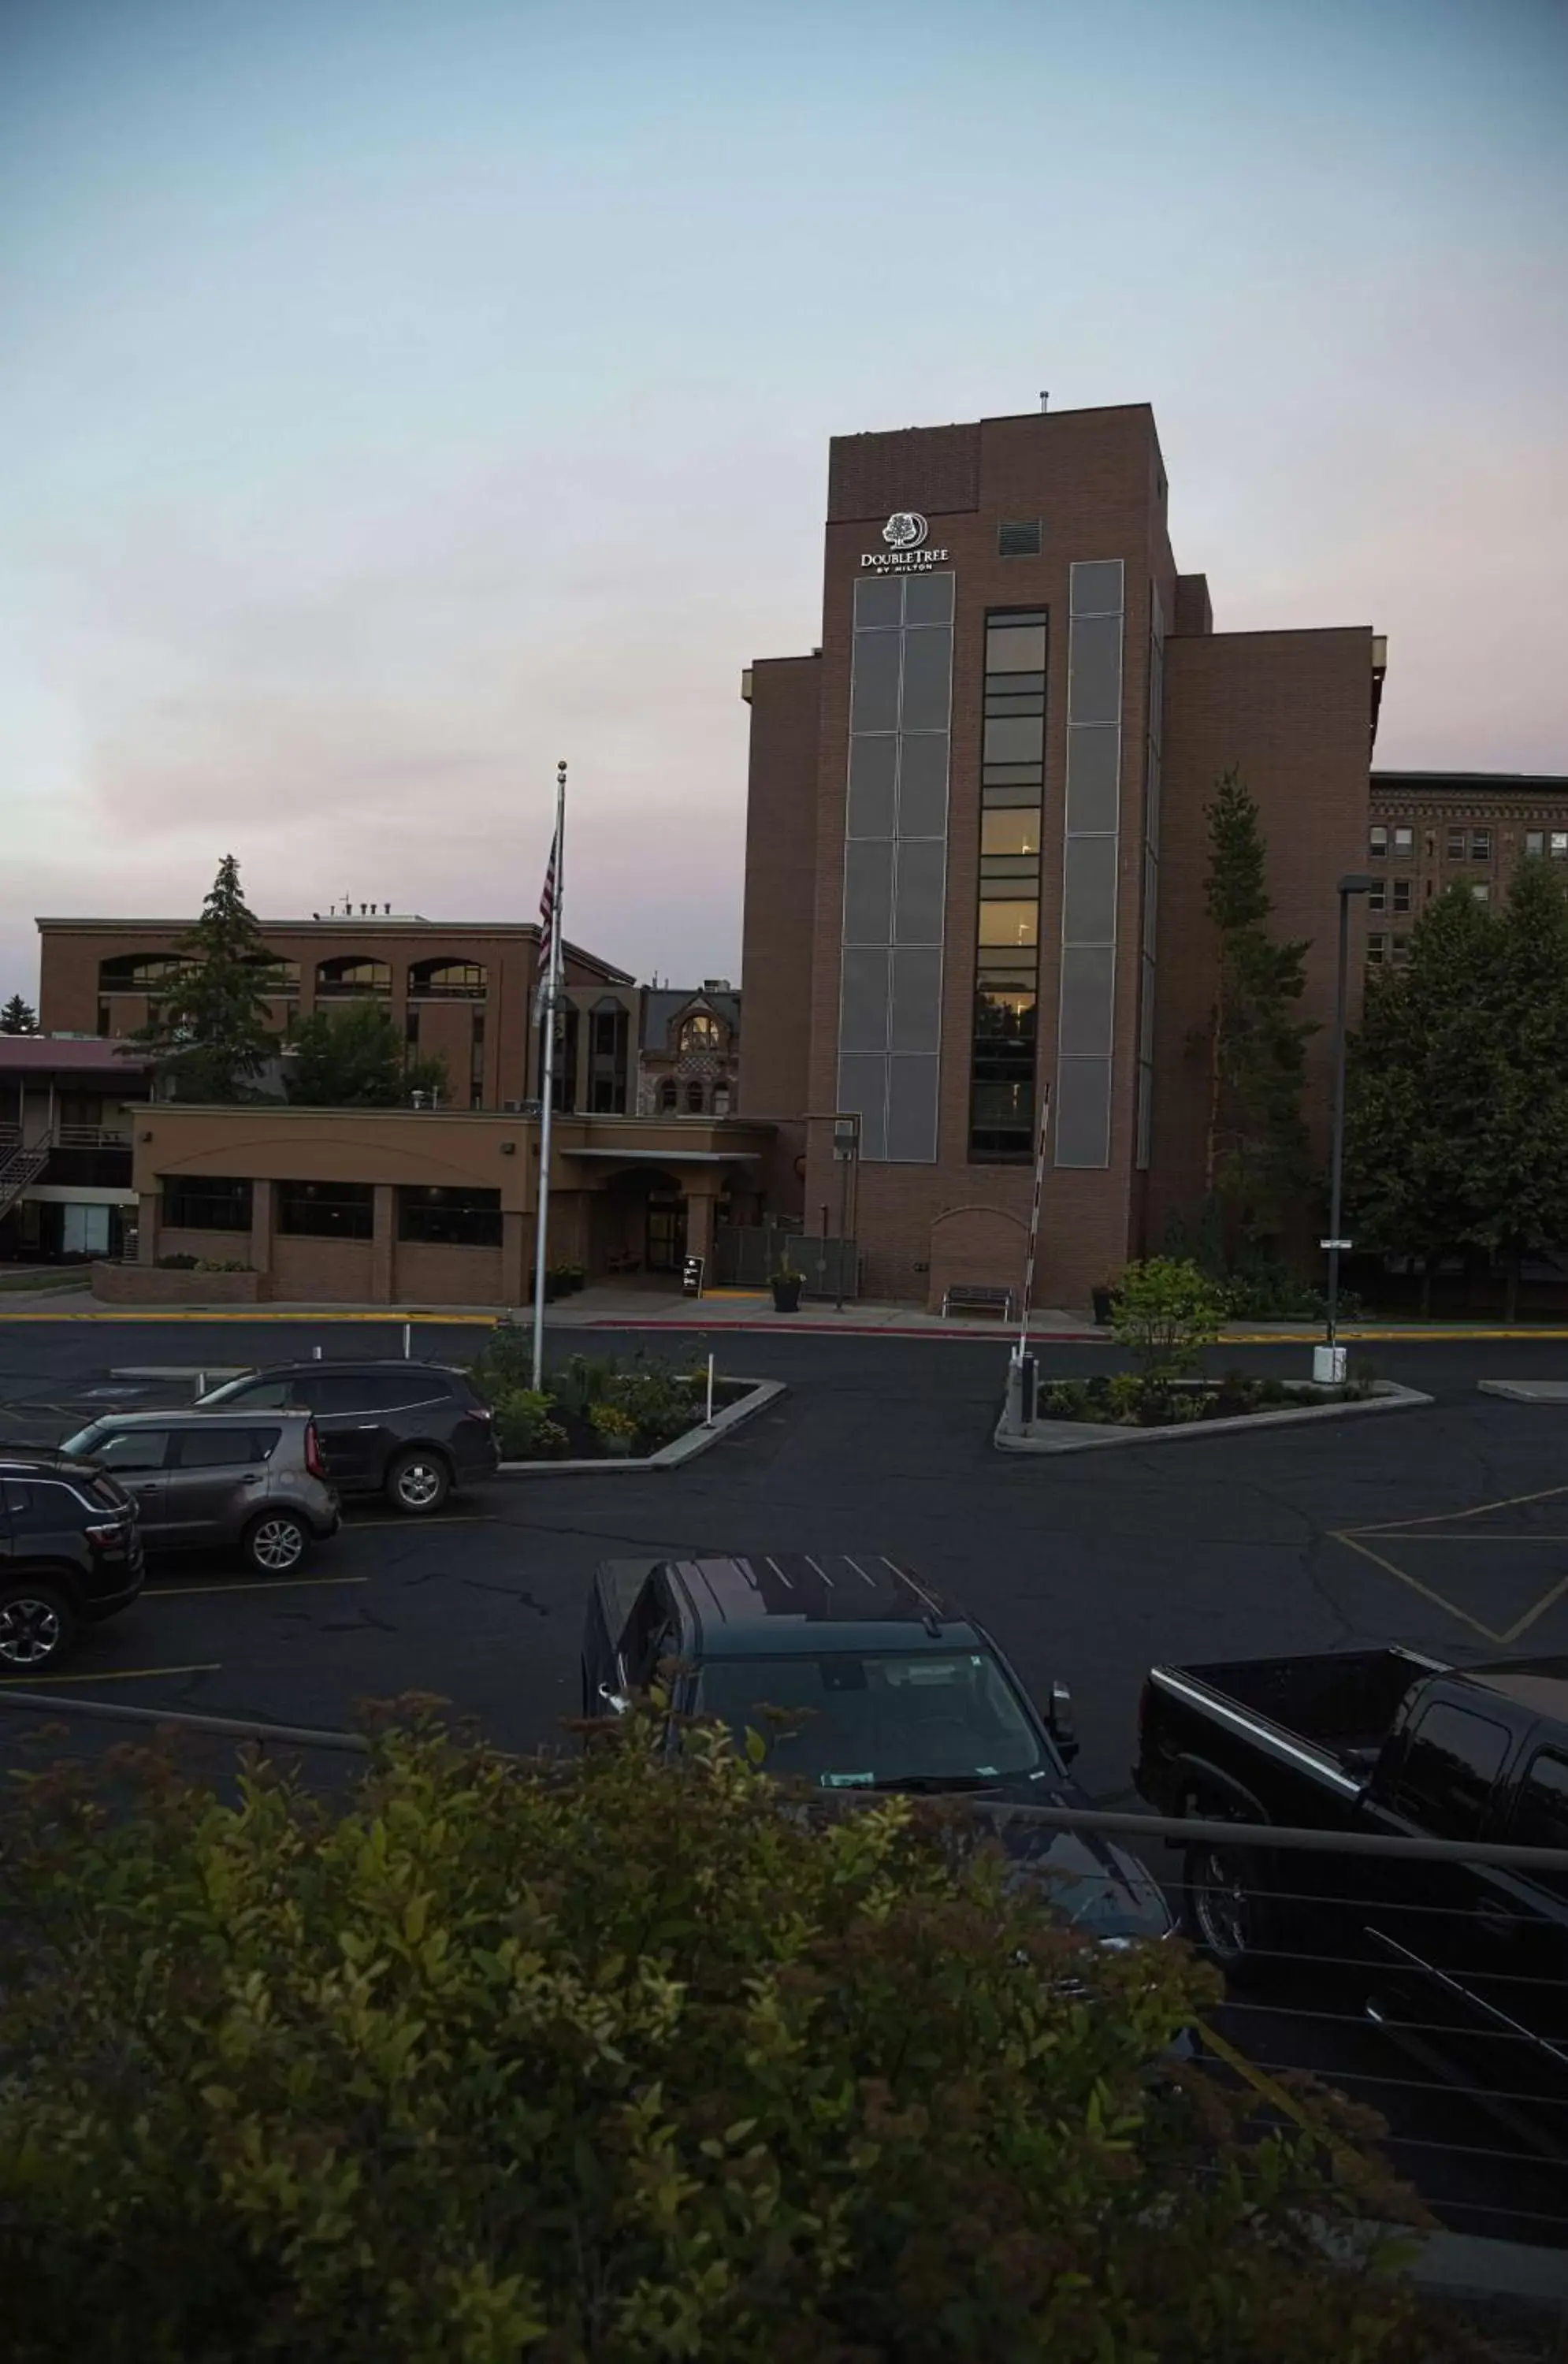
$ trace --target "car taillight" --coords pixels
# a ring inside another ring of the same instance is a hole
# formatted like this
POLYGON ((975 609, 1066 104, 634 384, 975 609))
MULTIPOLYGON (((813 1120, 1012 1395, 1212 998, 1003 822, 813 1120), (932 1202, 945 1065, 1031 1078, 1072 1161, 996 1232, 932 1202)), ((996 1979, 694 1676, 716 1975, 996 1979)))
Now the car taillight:
POLYGON ((305 1459, 307 1474, 318 1479, 324 1479, 327 1475, 326 1464, 320 1449, 317 1434, 313 1422, 306 1424, 305 1444, 305 1459))

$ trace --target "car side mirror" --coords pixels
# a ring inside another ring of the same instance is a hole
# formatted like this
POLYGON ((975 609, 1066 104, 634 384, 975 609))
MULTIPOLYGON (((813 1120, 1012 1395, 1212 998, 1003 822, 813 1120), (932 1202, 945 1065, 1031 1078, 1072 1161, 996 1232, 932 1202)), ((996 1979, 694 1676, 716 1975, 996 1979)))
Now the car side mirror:
POLYGON ((1080 1745, 1076 1734, 1070 1692, 1067 1686, 1060 1681, 1052 1681, 1046 1721, 1058 1753, 1064 1764, 1070 1764, 1079 1753, 1080 1745))

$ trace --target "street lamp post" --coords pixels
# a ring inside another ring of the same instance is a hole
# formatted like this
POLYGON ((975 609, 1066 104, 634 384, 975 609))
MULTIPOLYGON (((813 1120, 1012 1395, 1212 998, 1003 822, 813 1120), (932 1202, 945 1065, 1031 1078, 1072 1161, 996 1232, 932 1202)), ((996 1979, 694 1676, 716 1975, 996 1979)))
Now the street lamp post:
POLYGON ((1341 1237, 1346 1072, 1346 1023, 1350 898, 1369 892, 1379 881, 1364 873, 1342 875, 1339 883, 1339 929, 1334 1042, 1334 1065, 1329 1232, 1324 1243, 1329 1257, 1325 1344, 1315 1351, 1315 1378, 1335 1383, 1344 1376, 1337 1333, 1340 1252, 1351 1244, 1341 1237))

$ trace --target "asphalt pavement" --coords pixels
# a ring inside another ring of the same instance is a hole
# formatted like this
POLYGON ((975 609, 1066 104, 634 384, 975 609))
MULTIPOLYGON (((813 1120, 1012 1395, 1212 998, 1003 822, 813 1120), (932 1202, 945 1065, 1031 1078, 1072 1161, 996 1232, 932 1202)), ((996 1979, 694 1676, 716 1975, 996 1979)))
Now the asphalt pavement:
MULTIPOLYGON (((1481 1377, 1568 1377, 1568 1342, 1398 1342, 1367 1351, 1381 1375, 1432 1394, 1429 1409, 1043 1461, 1000 1456, 991 1444, 1007 1351, 994 1342, 789 1333, 660 1333, 647 1343, 661 1355, 718 1350, 724 1375, 782 1378, 791 1391, 733 1438, 680 1472, 505 1480, 464 1495, 428 1523, 366 1504, 295 1580, 265 1583, 212 1565, 158 1570, 135 1611, 92 1633, 50 1693, 341 1729, 361 1701, 417 1690, 448 1698, 503 1746, 538 1745, 578 1709, 578 1646, 586 1581, 605 1555, 869 1551, 907 1561, 989 1625, 1036 1697, 1056 1678, 1071 1685, 1084 1750, 1074 1771, 1097 1803, 1136 1804, 1130 1786, 1139 1693, 1148 1665, 1401 1643, 1460 1662, 1514 1653, 1568 1655, 1568 1407, 1516 1403, 1478 1393, 1481 1377)), ((1391 2118, 1405 2146, 1396 2158, 1462 2230, 1568 2237, 1560 2187, 1506 2158, 1519 2147, 1364 2034, 1298 2001, 1290 2012, 1226 2020, 1254 2057, 1324 2069, 1391 2118)), ((112 1375, 157 1366, 228 1367, 320 1349, 328 1358, 399 1351, 399 1324, 8 1322, 0 1317, 0 1442, 61 1435, 136 1381, 112 1375)), ((1310 1349, 1296 1343, 1220 1350, 1213 1364, 1306 1377, 1310 1349)), ((1112 1366, 1106 1345, 1065 1343, 1041 1351, 1048 1375, 1112 1366)), ((468 1359, 478 1332, 420 1325, 415 1351, 436 1359, 468 1359)), ((635 1354, 639 1340, 560 1332, 550 1349, 635 1354)), ((14 1758, 24 1717, 0 1716, 0 1746, 14 1758)))

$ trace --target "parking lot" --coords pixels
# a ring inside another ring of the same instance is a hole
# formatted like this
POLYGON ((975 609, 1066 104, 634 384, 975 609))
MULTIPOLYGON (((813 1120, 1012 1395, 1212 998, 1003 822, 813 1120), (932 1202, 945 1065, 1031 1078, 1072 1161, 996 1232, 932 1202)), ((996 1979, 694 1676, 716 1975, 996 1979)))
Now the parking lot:
MULTIPOLYGON (((1517 1652, 1568 1654, 1568 1411, 1478 1395, 1476 1377, 1561 1375, 1568 1349, 1553 1343, 1391 1345, 1374 1355, 1381 1374, 1434 1394, 1430 1409, 1041 1462, 998 1455, 989 1444, 1006 1351, 995 1344, 779 1334, 720 1336, 726 1372, 784 1379, 791 1391, 750 1425, 681 1472, 495 1480, 424 1521, 364 1503, 297 1577, 261 1581, 212 1563, 157 1568, 139 1606, 89 1636, 47 1693, 340 1729, 361 1701, 417 1690, 448 1698, 503 1745, 548 1741, 578 1705, 578 1645, 586 1581, 600 1556, 712 1552, 871 1551, 906 1560, 988 1623, 1037 1697, 1055 1677, 1071 1684, 1084 1750, 1075 1771, 1098 1803, 1135 1803, 1129 1785, 1139 1692, 1148 1665, 1401 1642, 1458 1662, 1517 1652)), ((328 1357, 399 1351, 401 1333, 354 1325, 0 1323, 0 1441, 66 1433, 103 1402, 125 1368, 230 1366, 321 1349, 328 1357)), ((1398 2159, 1467 2231, 1554 2237, 1540 2173, 1490 2158, 1496 2130, 1399 2076, 1370 2035, 1326 2030, 1307 2012, 1232 2021, 1254 2056, 1324 2068, 1390 2113, 1410 2145, 1398 2159)), ((418 1330, 415 1351, 453 1360, 474 1352, 476 1330, 418 1330)), ((1227 1354, 1246 1367, 1301 1373, 1307 1349, 1296 1344, 1227 1354)), ((1099 1346, 1050 1349, 1049 1368, 1080 1372, 1099 1346)), ((0 1741, 10 1759, 26 1716, 3 1716, 0 1741)), ((624 1355, 639 1342, 618 1336, 595 1343, 624 1355)))

